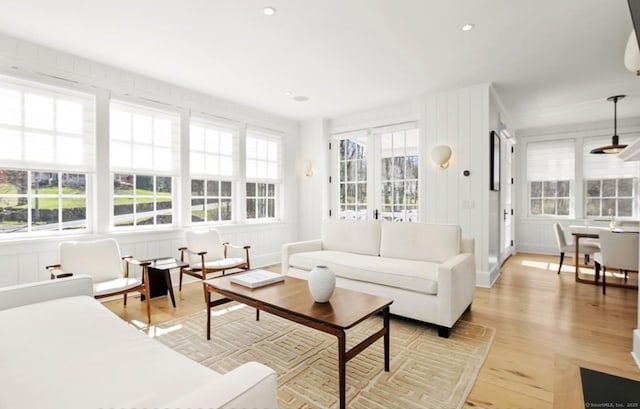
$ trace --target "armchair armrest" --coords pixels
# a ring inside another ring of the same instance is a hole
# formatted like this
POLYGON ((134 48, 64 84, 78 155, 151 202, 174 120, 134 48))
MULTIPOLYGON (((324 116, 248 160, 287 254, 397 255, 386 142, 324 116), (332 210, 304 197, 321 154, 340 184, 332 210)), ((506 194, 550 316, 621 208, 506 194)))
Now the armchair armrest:
POLYGON ((317 239, 313 240, 303 241, 284 244, 283 243, 281 256, 282 274, 287 275, 288 270, 289 266, 289 260, 290 256, 296 253, 314 251, 318 251, 322 250, 322 239, 317 239))
POLYGON ((78 296, 83 295, 93 297, 93 283, 90 275, 76 275, 76 276, 19 285, 0 288, 0 310, 46 301, 59 298, 78 296))
POLYGON ((61 265, 59 264, 55 264, 53 265, 49 265, 45 267, 49 272, 50 274, 50 278, 52 279, 56 279, 60 278, 69 277, 73 275, 73 273, 62 270, 61 265))

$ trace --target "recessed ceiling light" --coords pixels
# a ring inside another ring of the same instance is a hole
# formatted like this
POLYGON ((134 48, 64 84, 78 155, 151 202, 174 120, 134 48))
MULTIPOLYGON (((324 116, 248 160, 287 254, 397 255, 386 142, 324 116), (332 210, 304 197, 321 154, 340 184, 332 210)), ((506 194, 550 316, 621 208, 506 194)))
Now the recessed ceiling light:
POLYGON ((297 102, 305 102, 309 100, 310 99, 306 96, 298 95, 293 97, 293 100, 297 102))
POLYGON ((292 92, 290 91, 285 91, 284 95, 287 96, 291 96, 292 94, 292 92))
POLYGON ((474 24, 466 24, 461 27, 461 31, 466 32, 471 30, 475 27, 474 24))
POLYGON ((268 7, 264 7, 263 12, 265 15, 270 16, 274 15, 276 13, 276 9, 275 7, 267 6, 268 7))

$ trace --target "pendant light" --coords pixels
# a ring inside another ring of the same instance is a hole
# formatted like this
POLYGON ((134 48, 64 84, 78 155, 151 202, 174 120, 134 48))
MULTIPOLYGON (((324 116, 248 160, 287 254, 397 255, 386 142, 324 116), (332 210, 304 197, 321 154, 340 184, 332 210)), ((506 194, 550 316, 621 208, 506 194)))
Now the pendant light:
POLYGON ((614 133, 612 137, 612 144, 607 146, 598 147, 590 151, 591 154, 616 154, 622 151, 627 145, 623 145, 619 144, 619 137, 617 134, 617 104, 618 100, 625 98, 626 95, 618 95, 607 98, 608 101, 613 101, 614 105, 614 133))

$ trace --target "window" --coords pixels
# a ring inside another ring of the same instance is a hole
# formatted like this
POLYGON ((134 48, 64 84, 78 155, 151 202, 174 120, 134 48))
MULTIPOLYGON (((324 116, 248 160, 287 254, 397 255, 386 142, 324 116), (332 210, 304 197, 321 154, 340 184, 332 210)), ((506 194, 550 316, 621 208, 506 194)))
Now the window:
POLYGON ((362 132, 360 133, 347 136, 339 140, 339 190, 339 208, 338 219, 367 219, 367 164, 366 133, 362 132))
POLYGON ((529 213, 533 216, 570 216, 572 212, 572 189, 574 178, 574 141, 570 139, 553 141, 533 142, 527 144, 527 179, 529 186, 529 213))
POLYGON ((379 134, 381 169, 380 181, 381 197, 381 218, 394 221, 419 221, 418 202, 419 173, 418 146, 419 140, 417 127, 408 129, 398 129, 379 134))
MULTIPOLYGON (((609 138, 595 137, 584 139, 583 150, 583 174, 585 186, 585 216, 590 217, 635 217, 637 213, 637 195, 636 188, 638 175, 637 164, 620 160, 616 155, 602 154, 598 155, 589 153, 593 148, 611 143, 609 138)), ((624 144, 632 142, 627 138, 621 138, 620 142, 624 144)))
POLYGON ((281 145, 280 137, 251 130, 247 131, 246 146, 246 220, 264 220, 277 219, 279 215, 278 203, 279 198, 281 145))
POLYGON ((95 171, 94 157, 95 121, 94 115, 95 105, 93 96, 48 86, 43 84, 4 77, 0 78, 0 233, 24 233, 87 229, 87 175, 95 171))
POLYGON ((272 183, 254 183, 248 182, 246 185, 247 213, 247 219, 264 219, 275 218, 275 213, 276 185, 272 183))
POLYGON ((113 226, 165 225, 174 223, 173 203, 174 199, 173 178, 179 174, 179 114, 149 108, 112 100, 110 114, 110 159, 114 191, 113 226))
POLYGON ((609 217, 634 217, 634 186, 637 180, 629 178, 622 178, 620 179, 610 179, 586 180, 586 197, 585 201, 586 217, 592 217, 604 216, 609 217))
POLYGON ((232 209, 233 197, 233 190, 232 181, 234 174, 234 151, 236 150, 237 130, 229 128, 198 119, 192 119, 190 129, 190 159, 191 179, 191 219, 192 223, 207 222, 218 222, 231 221, 233 217, 232 209))

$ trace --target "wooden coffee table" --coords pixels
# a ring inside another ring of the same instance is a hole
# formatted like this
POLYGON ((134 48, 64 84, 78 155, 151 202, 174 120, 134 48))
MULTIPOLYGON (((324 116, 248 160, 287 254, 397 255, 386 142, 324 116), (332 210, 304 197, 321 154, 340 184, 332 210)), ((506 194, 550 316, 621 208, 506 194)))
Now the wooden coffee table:
POLYGON ((307 281, 287 276, 284 281, 253 289, 231 283, 229 275, 203 281, 207 299, 207 339, 210 340, 211 307, 233 300, 256 308, 256 320, 259 320, 259 311, 261 310, 295 322, 336 336, 338 340, 338 361, 340 400, 340 409, 346 408, 346 363, 381 337, 384 337, 384 359, 385 371, 389 372, 389 345, 390 341, 389 324, 389 307, 394 300, 349 290, 337 288, 328 303, 316 303, 309 292, 307 281), (349 350, 346 349, 346 330, 353 327, 378 312, 383 312, 383 327, 349 350), (211 301, 212 292, 220 294, 227 298, 211 301))

